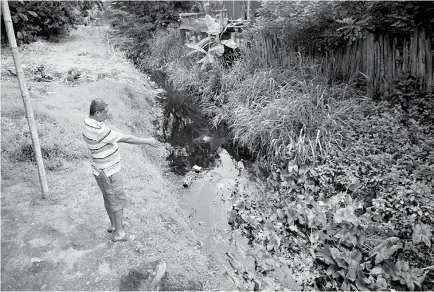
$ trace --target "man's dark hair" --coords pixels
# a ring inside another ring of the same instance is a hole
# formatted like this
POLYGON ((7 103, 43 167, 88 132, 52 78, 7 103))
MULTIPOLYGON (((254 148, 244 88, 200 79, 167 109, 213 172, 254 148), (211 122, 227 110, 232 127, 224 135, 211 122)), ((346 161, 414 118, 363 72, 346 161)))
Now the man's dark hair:
POLYGON ((90 107, 90 115, 93 116, 97 111, 102 112, 106 107, 108 105, 104 100, 100 98, 95 98, 97 99, 92 100, 90 107))

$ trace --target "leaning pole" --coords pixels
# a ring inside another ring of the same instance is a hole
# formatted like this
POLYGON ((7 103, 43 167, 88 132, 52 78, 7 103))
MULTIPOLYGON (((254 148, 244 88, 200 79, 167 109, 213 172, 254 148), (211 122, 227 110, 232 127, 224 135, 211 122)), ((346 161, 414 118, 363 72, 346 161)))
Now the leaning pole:
POLYGON ((33 113, 31 105, 29 93, 25 83, 24 73, 21 64, 19 56, 18 49, 15 36, 9 8, 7 0, 1 0, 2 3, 1 6, 4 18, 5 26, 11 49, 20 88, 21 93, 23 100, 27 118, 30 130, 33 148, 37 164, 39 178, 41 186, 43 199, 47 198, 48 194, 48 185, 44 166, 42 156, 36 124, 33 113))

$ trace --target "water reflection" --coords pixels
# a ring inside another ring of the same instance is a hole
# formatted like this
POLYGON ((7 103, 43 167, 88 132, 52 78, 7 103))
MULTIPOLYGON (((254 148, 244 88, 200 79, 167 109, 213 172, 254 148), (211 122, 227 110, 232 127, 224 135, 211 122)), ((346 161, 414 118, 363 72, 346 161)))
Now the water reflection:
POLYGON ((148 72, 151 80, 156 83, 165 90, 164 98, 158 99, 163 108, 163 122, 160 126, 163 140, 171 144, 173 148, 170 154, 167 158, 169 165, 176 174, 185 174, 195 165, 205 168, 213 168, 216 164, 218 157, 217 151, 221 146, 227 142, 227 133, 222 129, 211 129, 208 125, 208 120, 202 116, 199 106, 196 104, 193 97, 186 93, 175 90, 172 85, 167 83, 165 74, 160 72, 148 72))

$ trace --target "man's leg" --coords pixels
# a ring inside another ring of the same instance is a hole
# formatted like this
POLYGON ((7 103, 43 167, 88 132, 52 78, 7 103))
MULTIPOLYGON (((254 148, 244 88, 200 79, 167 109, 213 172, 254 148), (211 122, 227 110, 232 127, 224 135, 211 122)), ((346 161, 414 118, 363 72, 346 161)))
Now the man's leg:
POLYGON ((115 221, 113 212, 110 212, 109 208, 109 204, 106 202, 104 203, 106 211, 109 217, 111 224, 110 230, 111 229, 113 232, 116 228, 115 227, 115 221))
POLYGON ((127 239, 124 229, 122 225, 123 215, 123 210, 128 204, 123 187, 122 179, 119 172, 117 172, 110 177, 110 184, 108 189, 106 189, 106 194, 108 195, 109 201, 110 210, 114 210, 112 212, 115 229, 115 231, 113 234, 113 241, 126 241, 127 239))
POLYGON ((125 236, 125 232, 122 225, 123 213, 123 209, 121 209, 112 213, 114 218, 115 228, 114 239, 117 240, 121 239, 125 236))
POLYGON ((108 196, 105 190, 107 182, 103 179, 96 176, 95 176, 97 183, 103 195, 104 203, 105 208, 111 223, 111 225, 110 230, 114 231, 115 229, 115 224, 114 219, 113 212, 110 211, 109 205, 108 196))

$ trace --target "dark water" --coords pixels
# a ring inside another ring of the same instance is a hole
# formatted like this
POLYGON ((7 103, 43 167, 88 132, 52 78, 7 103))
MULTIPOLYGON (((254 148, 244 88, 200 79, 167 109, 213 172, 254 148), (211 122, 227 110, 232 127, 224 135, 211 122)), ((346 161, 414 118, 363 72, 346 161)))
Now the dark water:
MULTIPOLYGON (((248 188, 249 193, 261 192, 257 186, 249 183, 249 179, 239 175, 238 160, 243 159, 247 167, 253 160, 246 151, 241 150, 232 144, 228 135, 229 131, 224 126, 216 129, 210 127, 207 118, 203 116, 195 99, 187 93, 176 91, 171 85, 166 83, 166 78, 163 73, 153 72, 147 72, 149 78, 165 91, 158 100, 163 110, 163 122, 155 122, 161 135, 160 140, 171 144, 172 148, 171 152, 167 159, 172 170, 178 174, 186 174, 195 164, 205 169, 198 175, 193 184, 189 186, 188 194, 185 198, 185 207, 190 214, 189 217, 195 226, 195 232, 199 240, 202 251, 207 254, 216 262, 225 263, 230 266, 228 256, 235 262, 241 265, 257 278, 263 277, 256 273, 256 260, 247 252, 251 247, 248 239, 242 236, 240 230, 233 230, 228 223, 229 215, 237 199, 232 194, 241 188, 248 188)), ((293 286, 287 286, 291 290, 301 290, 293 286)), ((246 286, 238 288, 244 291, 246 286)))
POLYGON ((239 233, 234 232, 228 222, 228 212, 232 209, 233 199, 231 195, 238 181, 238 174, 237 163, 241 158, 248 159, 246 155, 241 157, 236 148, 231 146, 227 130, 223 127, 215 129, 210 127, 207 118, 202 115, 199 107, 193 97, 184 92, 177 91, 171 85, 166 83, 166 79, 163 73, 147 72, 149 78, 165 91, 158 100, 163 109, 163 122, 157 124, 160 128, 161 139, 170 144, 173 148, 167 159, 173 171, 182 175, 191 170, 192 165, 196 165, 205 169, 189 188, 189 195, 186 199, 186 207, 191 214, 190 218, 196 226, 195 230, 202 244, 202 249, 214 254, 217 250, 216 258, 225 261, 225 253, 229 253, 238 261, 250 269, 254 269, 254 259, 243 255, 248 248, 248 240, 239 233))
POLYGON ((209 127, 209 120, 202 115, 199 107, 194 97, 187 93, 175 90, 171 84, 167 83, 165 74, 161 72, 147 72, 149 78, 165 91, 158 100, 163 109, 163 121, 160 125, 161 139, 165 142, 169 143, 174 147, 167 159, 172 170, 176 173, 182 175, 186 173, 195 165, 208 169, 215 167, 219 156, 218 152, 220 148, 224 148, 237 160, 243 159, 248 161, 250 157, 242 152, 234 146, 228 136, 228 130, 223 126, 216 128, 209 127))

